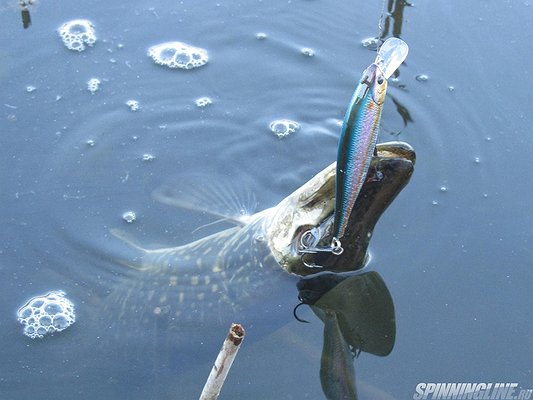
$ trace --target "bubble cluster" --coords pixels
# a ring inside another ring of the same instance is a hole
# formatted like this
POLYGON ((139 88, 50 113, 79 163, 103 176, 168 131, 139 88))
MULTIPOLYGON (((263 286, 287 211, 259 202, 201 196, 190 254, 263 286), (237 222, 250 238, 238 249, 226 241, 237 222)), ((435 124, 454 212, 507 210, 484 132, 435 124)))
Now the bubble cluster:
POLYGON ((93 24, 89 20, 77 19, 64 23, 58 30, 58 32, 63 41, 64 45, 69 49, 81 52, 81 51, 85 50, 86 46, 92 46, 96 43, 96 38, 93 24))
POLYGON ((416 76, 415 79, 420 82, 425 82, 429 80, 429 76, 425 74, 420 74, 416 76))
POLYGON ((362 46, 371 50, 377 50, 378 47, 380 42, 379 38, 373 37, 369 37, 362 40, 361 39, 361 44, 362 46))
POLYGON ((208 60, 208 54, 206 50, 201 48, 197 48, 181 42, 168 42, 150 47, 147 54, 158 64, 166 66, 170 68, 189 69, 200 67, 206 64, 208 60))
POLYGON ((142 160, 146 162, 150 162, 154 161, 155 157, 154 155, 147 153, 142 155, 142 160))
POLYGON ((275 120, 270 123, 270 130, 280 138, 287 136, 291 134, 300 129, 300 125, 296 122, 291 120, 285 119, 281 119, 279 120, 275 120))
POLYGON ((94 94, 95 92, 99 90, 99 88, 101 81, 97 78, 91 78, 87 83, 87 87, 90 92, 94 94))
POLYGON ((212 104, 212 100, 208 97, 201 97, 195 101, 196 106, 199 107, 205 107, 211 104, 212 104))
POLYGON ((311 57, 315 56, 313 55, 315 54, 313 49, 309 48, 303 48, 302 47, 301 52, 304 56, 311 57))
POLYGON ((126 103, 126 104, 130 109, 132 111, 137 111, 140 109, 140 105, 138 101, 134 100, 128 100, 126 103))
POLYGON ((123 213, 122 217, 124 221, 125 221, 128 223, 132 223, 136 220, 136 216, 135 212, 131 211, 126 211, 128 212, 123 213))
POLYGON ((18 321, 24 325, 24 334, 32 339, 45 337, 44 335, 62 331, 74 323, 75 319, 74 307, 71 301, 65 297, 65 293, 61 291, 52 291, 45 295, 33 297, 22 307, 17 312, 18 321))

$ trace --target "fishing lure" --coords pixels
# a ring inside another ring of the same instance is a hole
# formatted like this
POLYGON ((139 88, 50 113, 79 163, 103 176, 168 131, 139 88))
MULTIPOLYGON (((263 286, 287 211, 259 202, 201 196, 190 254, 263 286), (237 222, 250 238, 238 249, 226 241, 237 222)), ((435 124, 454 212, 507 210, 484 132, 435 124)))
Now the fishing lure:
POLYGON ((342 254, 343 250, 341 240, 345 233, 350 215, 366 177, 376 146, 380 120, 387 89, 387 80, 406 58, 408 51, 408 45, 399 38, 390 38, 382 44, 375 60, 363 73, 350 102, 343 121, 338 148, 336 172, 336 194, 333 237, 330 247, 321 248, 301 246, 300 253, 330 252, 336 255, 342 254))
POLYGON ((352 98, 344 119, 339 142, 336 171, 336 195, 333 237, 331 246, 333 254, 342 254, 342 249, 340 240, 344 235, 348 222, 349 217, 365 179, 372 159, 377 141, 380 120, 387 89, 387 81, 379 67, 374 62, 365 70, 358 86, 352 98))

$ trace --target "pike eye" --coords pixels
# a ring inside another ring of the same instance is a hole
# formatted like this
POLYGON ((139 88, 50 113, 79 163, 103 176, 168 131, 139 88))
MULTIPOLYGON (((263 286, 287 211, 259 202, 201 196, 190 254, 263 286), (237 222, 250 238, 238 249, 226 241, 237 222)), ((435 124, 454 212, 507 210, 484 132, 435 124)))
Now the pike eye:
POLYGON ((383 77, 379 77, 377 80, 377 82, 379 85, 383 84, 384 80, 383 77))

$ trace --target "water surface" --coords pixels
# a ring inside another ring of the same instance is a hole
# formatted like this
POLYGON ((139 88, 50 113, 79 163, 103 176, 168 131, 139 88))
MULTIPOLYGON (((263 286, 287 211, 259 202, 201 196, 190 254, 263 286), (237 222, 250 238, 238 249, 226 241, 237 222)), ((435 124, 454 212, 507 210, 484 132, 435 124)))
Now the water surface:
MULTIPOLYGON (((213 219, 205 215, 171 207, 152 199, 153 191, 192 172, 246 187, 255 194, 259 210, 273 205, 335 159, 340 120, 362 70, 376 57, 361 41, 377 35, 382 2, 295 0, 217 3, 185 1, 170 5, 163 1, 116 3, 44 1, 30 7, 32 24, 24 30, 16 1, 3 5, 0 12, 3 34, 0 40, 1 118, 0 219, 3 233, 0 254, 1 398, 11 399, 197 398, 225 331, 190 331, 194 363, 183 363, 167 346, 164 326, 142 326, 142 302, 125 317, 133 327, 137 312, 141 334, 122 331, 113 324, 120 316, 120 306, 108 302, 131 278, 123 261, 135 257, 132 249, 109 233, 119 227, 150 249, 187 243, 217 229, 194 230, 213 219), (64 290, 75 305, 78 319, 71 328, 43 340, 25 338, 15 313, 29 298, 53 290, 64 290), (193 70, 172 70, 156 64, 147 55, 148 47, 167 41, 181 41, 208 50, 209 63, 193 70), (56 31, 64 22, 82 17, 93 22, 98 42, 81 53, 66 49, 56 31), (268 127, 276 119, 295 120, 301 128, 280 140, 268 127), (94 77, 101 83, 93 94, 86 84, 94 77), (213 103, 201 108, 194 101, 207 96, 213 103), (136 221, 127 224, 122 215, 133 210, 136 221), (141 107, 135 112, 125 103, 135 99, 141 107)), ((533 10, 529 2, 448 2, 440 0, 409 5, 402 1, 386 2, 392 14, 383 22, 383 36, 399 36, 410 45, 409 57, 388 89, 379 141, 405 140, 417 150, 417 166, 411 182, 378 223, 371 244, 372 259, 369 268, 380 272, 391 291, 396 307, 397 333, 395 350, 386 359, 362 354, 355 365, 360 399, 410 399, 418 382, 519 382, 523 388, 532 388, 533 326, 531 320, 532 240, 528 165, 533 146, 530 109, 531 53, 527 48, 533 10)), ((302 325, 292 320, 291 308, 298 302, 291 278, 287 278, 286 289, 272 300, 279 308, 270 327, 248 336, 222 395, 226 398, 323 399, 318 377, 323 325, 307 311, 302 314, 314 323, 302 325)))

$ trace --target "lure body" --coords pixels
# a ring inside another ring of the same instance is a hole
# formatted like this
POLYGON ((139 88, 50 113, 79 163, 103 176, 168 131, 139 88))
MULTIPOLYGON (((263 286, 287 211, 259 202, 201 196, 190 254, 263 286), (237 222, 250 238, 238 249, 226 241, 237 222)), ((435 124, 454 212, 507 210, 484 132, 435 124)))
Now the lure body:
POLYGON ((300 247, 298 251, 302 256, 302 263, 309 268, 323 268, 316 264, 307 264, 303 259, 303 255, 324 252, 340 255, 344 251, 340 239, 345 235, 349 219, 368 172, 375 151, 380 120, 387 89, 387 80, 408 56, 408 45, 400 39, 394 37, 386 40, 379 49, 375 61, 365 70, 350 102, 343 121, 339 143, 336 168, 335 211, 334 215, 333 238, 330 246, 324 247, 318 246, 315 234, 310 229, 301 236, 300 247))
POLYGON ((355 91, 345 115, 341 131, 338 150, 336 173, 336 191, 333 248, 341 249, 340 240, 344 235, 350 215, 365 179, 375 150, 382 110, 387 88, 387 80, 379 67, 374 62, 364 72, 360 82, 355 91))

